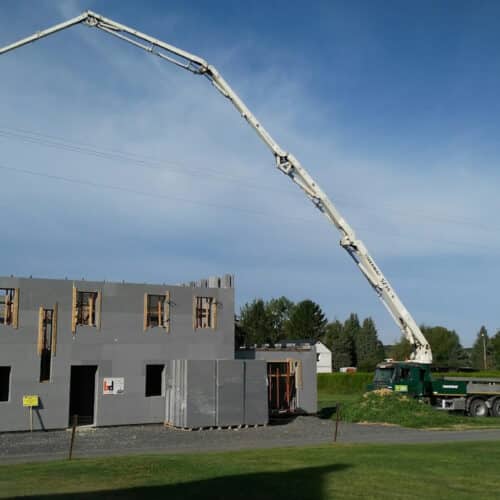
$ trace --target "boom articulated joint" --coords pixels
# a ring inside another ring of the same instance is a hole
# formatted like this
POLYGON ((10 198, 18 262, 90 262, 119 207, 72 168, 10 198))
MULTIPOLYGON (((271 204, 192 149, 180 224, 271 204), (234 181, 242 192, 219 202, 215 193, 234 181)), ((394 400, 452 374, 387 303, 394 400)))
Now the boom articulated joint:
POLYGON ((358 248, 355 241, 352 240, 349 235, 345 235, 341 238, 340 242, 340 246, 345 249, 350 253, 352 252, 356 252, 358 248))
POLYGON ((287 156, 280 156, 276 154, 275 156, 277 167, 279 170, 285 174, 290 176, 290 174, 294 171, 294 167, 290 161, 289 160, 287 156))
POLYGON ((324 203, 323 202, 320 198, 316 196, 312 196, 311 199, 312 202, 320 212, 324 213, 325 211, 324 203))
POLYGON ((87 11, 87 16, 84 20, 83 22, 90 27, 95 27, 97 26, 99 22, 97 18, 89 11, 87 11))

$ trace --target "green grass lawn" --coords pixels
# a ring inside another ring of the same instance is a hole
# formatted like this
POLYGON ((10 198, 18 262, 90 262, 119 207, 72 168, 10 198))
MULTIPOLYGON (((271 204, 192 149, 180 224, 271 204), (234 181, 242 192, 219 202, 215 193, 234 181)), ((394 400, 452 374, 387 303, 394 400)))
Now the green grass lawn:
POLYGON ((288 499, 315 500, 363 498, 440 499, 447 497, 455 499, 481 498, 482 500, 498 498, 498 472, 500 468, 500 447, 498 442, 485 443, 461 443, 422 445, 344 445, 233 452, 89 459, 20 465, 0 465, 0 497, 31 496, 59 499, 136 498, 195 499, 288 499))

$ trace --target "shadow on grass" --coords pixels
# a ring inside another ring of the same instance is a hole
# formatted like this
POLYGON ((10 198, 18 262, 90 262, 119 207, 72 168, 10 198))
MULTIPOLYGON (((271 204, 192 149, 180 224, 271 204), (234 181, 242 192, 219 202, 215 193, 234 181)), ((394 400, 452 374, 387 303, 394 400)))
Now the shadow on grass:
POLYGON ((185 500, 198 499, 221 500, 232 499, 242 500, 246 499, 271 500, 285 499, 290 500, 325 500, 327 496, 325 489, 325 475, 332 474, 353 467, 347 464, 333 464, 328 466, 305 468, 282 472, 271 472, 235 475, 190 482, 172 484, 86 492, 23 496, 23 500, 37 498, 62 500, 125 499, 180 499, 185 500))
POLYGON ((334 414, 335 416, 335 414, 337 410, 337 406, 335 405, 336 406, 321 407, 317 414, 318 418, 323 419, 331 419, 334 414))

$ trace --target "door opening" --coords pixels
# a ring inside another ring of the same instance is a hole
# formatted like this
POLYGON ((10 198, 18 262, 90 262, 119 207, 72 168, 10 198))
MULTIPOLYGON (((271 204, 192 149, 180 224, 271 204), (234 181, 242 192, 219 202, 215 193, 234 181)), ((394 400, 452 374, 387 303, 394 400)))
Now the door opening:
POLYGON ((71 366, 70 391, 70 400, 69 425, 73 424, 73 416, 77 414, 77 425, 94 425, 94 419, 95 391, 97 366, 83 365, 85 366, 71 366))
POLYGON ((291 367, 289 362, 267 362, 268 382, 268 404, 270 413, 274 414, 291 413, 295 411, 297 406, 295 373, 292 373, 291 367))

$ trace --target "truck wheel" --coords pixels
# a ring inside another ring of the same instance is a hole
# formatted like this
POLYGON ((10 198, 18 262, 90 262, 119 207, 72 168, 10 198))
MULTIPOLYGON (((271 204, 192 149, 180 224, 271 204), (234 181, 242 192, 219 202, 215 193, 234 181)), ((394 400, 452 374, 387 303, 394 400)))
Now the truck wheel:
POLYGON ((489 410, 486 404, 486 401, 480 398, 477 398, 471 401, 469 408, 469 415, 473 417, 484 417, 488 416, 489 410))
POLYGON ((500 417, 500 398, 497 398, 493 401, 492 405, 491 410, 492 415, 496 417, 500 417))

